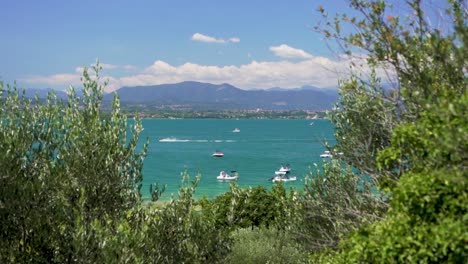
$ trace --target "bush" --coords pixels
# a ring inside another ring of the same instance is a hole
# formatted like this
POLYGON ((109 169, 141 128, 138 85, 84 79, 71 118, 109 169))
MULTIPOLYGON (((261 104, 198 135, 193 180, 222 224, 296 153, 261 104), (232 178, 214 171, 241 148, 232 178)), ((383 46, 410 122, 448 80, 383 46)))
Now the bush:
POLYGON ((393 191, 391 207, 385 220, 374 224, 355 233, 342 244, 343 250, 337 258, 357 261, 372 262, 403 262, 408 261, 434 263, 446 262, 453 263, 461 263, 468 258, 467 250, 468 232, 468 176, 463 168, 467 165, 466 155, 468 148, 468 123, 465 116, 468 106, 468 93, 465 92, 461 97, 447 101, 440 99, 441 104, 437 105, 438 112, 424 112, 417 123, 403 126, 397 128, 392 139, 393 147, 387 149, 378 157, 383 166, 393 163, 393 158, 401 153, 405 153, 412 164, 411 169, 403 175, 393 191))
POLYGON ((285 222, 289 216, 292 208, 292 200, 295 194, 291 188, 289 196, 281 183, 275 184, 270 192, 263 186, 250 187, 243 189, 238 187, 235 183, 232 183, 229 191, 211 200, 203 198, 199 201, 203 212, 208 217, 213 218, 217 225, 223 228, 244 228, 251 227, 251 228, 263 226, 267 227, 272 226, 284 226, 285 222))
POLYGON ((72 242, 78 227, 98 221, 104 223, 108 219, 114 220, 120 218, 122 213, 140 202, 140 190, 142 178, 141 170, 146 151, 146 146, 141 152, 135 151, 142 125, 137 119, 130 131, 126 116, 120 112, 118 98, 114 99, 111 114, 104 115, 100 110, 104 87, 98 83, 99 65, 94 68, 97 77, 93 80, 85 69, 83 75, 83 97, 77 97, 73 88, 70 89, 68 101, 58 101, 54 94, 49 94, 47 100, 42 105, 37 97, 35 101, 26 98, 14 87, 0 85, 0 227, 0 257, 3 262, 65 262, 77 258, 77 253, 72 242))
POLYGON ((392 9, 385 1, 370 1, 350 0, 351 5, 363 16, 359 18, 343 16, 327 26, 336 28, 336 33, 330 35, 343 41, 349 53, 355 48, 364 49, 368 54, 367 61, 374 71, 389 67, 397 82, 392 93, 397 96, 389 101, 395 108, 382 107, 382 111, 395 114, 390 116, 398 121, 392 128, 390 140, 387 146, 379 151, 374 162, 379 172, 378 179, 381 187, 389 192, 390 209, 382 220, 360 228, 340 243, 340 250, 335 254, 328 251, 314 256, 314 260, 342 263, 398 263, 405 262, 438 263, 463 263, 467 260, 468 222, 468 178, 466 174, 468 145, 468 126, 466 117, 468 101, 466 70, 467 52, 465 46, 468 34, 466 23, 466 5, 460 1, 449 0, 446 4, 430 6, 436 8, 430 12, 444 14, 444 27, 435 28, 426 13, 428 6, 417 0, 407 2, 407 8, 392 9), (344 36, 340 33, 341 21, 356 26, 357 33, 344 36), (394 13, 400 10, 411 11, 401 17, 394 13))
POLYGON ((259 263, 306 263, 307 255, 299 243, 298 244, 284 231, 274 229, 258 228, 252 229, 240 229, 233 232, 233 236, 235 242, 226 260, 226 263, 240 263, 245 264, 250 263, 254 264, 259 263))
POLYGON ((214 223, 195 210, 193 196, 198 180, 189 183, 188 175, 184 174, 183 185, 180 189, 177 197, 161 207, 152 205, 146 206, 138 206, 125 212, 125 216, 120 219, 113 221, 109 219, 105 224, 95 221, 85 229, 78 230, 75 242, 79 250, 88 258, 82 258, 78 261, 89 260, 93 263, 217 263, 223 263, 233 241, 229 236, 229 230, 217 227, 214 223), (93 248, 86 247, 91 239, 93 243, 93 248))
POLYGON ((352 171, 351 168, 345 166, 339 161, 334 159, 329 162, 324 162, 321 171, 316 164, 315 170, 311 172, 305 184, 304 190, 300 194, 296 202, 296 215, 290 226, 291 232, 298 241, 307 249, 312 252, 317 252, 326 249, 336 249, 340 240, 340 238, 359 227, 381 218, 387 207, 384 196, 375 188, 366 176, 352 171))

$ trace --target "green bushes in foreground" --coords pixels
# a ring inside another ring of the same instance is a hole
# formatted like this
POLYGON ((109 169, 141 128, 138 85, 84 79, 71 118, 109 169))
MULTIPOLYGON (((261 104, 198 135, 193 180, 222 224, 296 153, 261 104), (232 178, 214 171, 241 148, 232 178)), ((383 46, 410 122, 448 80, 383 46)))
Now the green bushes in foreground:
POLYGON ((272 263, 307 263, 307 254, 302 245, 297 242, 292 235, 282 230, 263 228, 245 229, 239 229, 233 232, 234 243, 231 250, 224 263, 241 264, 272 263))
POLYGON ((94 222, 78 231, 75 243, 79 247, 78 262, 101 263, 223 263, 232 244, 232 240, 227 229, 218 228, 211 221, 195 210, 193 195, 198 179, 189 184, 187 174, 182 182, 185 186, 181 187, 177 198, 160 207, 150 203, 145 206, 141 204, 125 212, 125 216, 115 221, 109 220, 104 224, 94 222), (88 246, 92 243, 93 247, 88 246))
MULTIPOLYGON (((5 87, 0 82, 0 263, 145 263, 216 263, 225 256, 230 244, 229 234, 222 229, 218 229, 211 220, 194 211, 193 194, 197 181, 189 184, 185 180, 177 199, 161 208, 145 207, 142 203, 140 193, 142 177, 141 171, 146 152, 146 144, 141 151, 136 151, 142 124, 137 118, 133 126, 129 128, 126 115, 121 113, 118 98, 114 99, 112 111, 108 113, 101 113, 103 86, 98 83, 99 66, 95 66, 96 78, 91 77, 85 69, 83 76, 83 97, 78 97, 72 87, 67 101, 59 101, 51 93, 44 104, 26 98, 19 93, 15 87, 5 87)), ((152 197, 158 198, 160 189, 152 192, 152 197)))
POLYGON ((392 139, 394 146, 381 153, 378 160, 383 164, 391 164, 393 159, 402 152, 406 153, 414 164, 409 171, 404 174, 394 189, 390 209, 386 217, 382 220, 359 230, 343 241, 340 252, 335 256, 334 261, 343 263, 354 262, 386 262, 390 263, 409 262, 439 263, 443 262, 452 263, 464 263, 468 258, 468 175, 466 171, 468 147, 468 122, 465 115, 468 109, 468 94, 466 91, 460 98, 444 101, 438 107, 437 113, 425 112, 418 123, 405 125, 397 128, 392 139))
MULTIPOLYGON (((351 5, 363 15, 363 19, 343 16, 326 25, 338 32, 327 34, 343 41, 348 54, 356 47, 366 51, 373 76, 366 81, 356 74, 342 84, 341 91, 344 96, 331 122, 337 122, 337 143, 345 153, 339 159, 352 166, 352 171, 335 161, 326 165, 323 171, 312 175, 304 190, 287 192, 278 184, 270 192, 261 187, 242 189, 233 186, 229 192, 211 201, 203 200, 198 204, 192 199, 197 182, 182 185, 178 198, 161 207, 143 205, 140 196, 141 170, 146 150, 137 151, 136 147, 142 127, 137 119, 129 131, 126 117, 120 113, 119 100, 115 98, 112 111, 105 115, 101 113, 102 86, 85 71, 83 77, 83 98, 78 98, 72 90, 67 102, 60 102, 51 95, 44 105, 24 98, 13 88, 0 86, 0 262, 5 263, 192 263, 257 262, 302 262, 304 254, 311 252, 310 261, 332 263, 395 263, 406 262, 441 263, 464 263, 468 257, 468 179, 467 175, 468 127, 466 116, 468 108, 466 52, 464 45, 467 40, 466 7, 461 1, 449 0, 445 13, 451 27, 446 33, 432 29, 426 21, 420 0, 408 1, 408 8, 415 12, 403 19, 390 14, 384 1, 350 0, 351 5), (395 89, 387 93, 377 75, 382 66, 391 67, 398 80, 395 89), (358 29, 358 33, 342 37, 340 19, 358 29)), ((159 190, 153 190, 151 197, 159 197, 159 190)))
MULTIPOLYGON (((383 87, 383 82, 378 78, 363 81, 359 75, 353 75, 340 89, 348 96, 337 113, 342 117, 340 127, 344 135, 358 136, 361 128, 376 128, 378 139, 371 137, 359 143, 368 146, 385 138, 375 152, 371 152, 372 176, 380 188, 386 192, 390 202, 388 211, 382 219, 357 229, 340 242, 336 251, 327 250, 312 256, 313 262, 334 263, 466 263, 468 255, 468 176, 466 172, 468 147, 468 122, 466 116, 468 111, 467 72, 468 53, 465 45, 468 39, 468 31, 466 23, 467 6, 465 1, 450 0, 433 6, 428 2, 416 0, 408 1, 394 9, 387 1, 369 1, 351 0, 350 4, 359 13, 359 17, 337 16, 333 23, 327 23, 326 35, 338 40, 350 55, 357 48, 367 54, 367 62, 374 73, 387 68, 395 83, 386 93, 374 93, 373 86, 383 87), (354 107, 356 102, 361 102, 363 97, 380 117, 376 120, 367 107, 354 107), (443 16, 444 23, 434 23, 431 14, 443 16), (344 25, 355 27, 356 31, 350 34, 346 31, 340 31, 344 25), (381 133, 382 124, 393 124, 381 133), (353 117, 352 122, 347 122, 347 117, 353 117), (348 134, 345 130, 357 132, 348 134), (400 16, 400 11, 407 12, 400 16)), ((361 152, 352 152, 352 159, 344 159, 358 165, 361 152)))
MULTIPOLYGON (((146 152, 146 146, 139 152, 136 147, 142 127, 138 119, 129 130, 126 116, 120 113, 118 99, 114 100, 113 108, 110 114, 104 117, 100 110, 103 87, 84 70, 83 79, 83 95, 80 99, 71 87, 67 102, 60 101, 51 93, 44 104, 25 98, 13 87, 0 85, 0 253, 0 262, 68 262, 76 259, 77 248, 73 242, 79 228, 98 222, 105 226, 107 220, 113 222, 122 217, 124 212, 132 208, 140 203, 141 170, 146 152)), ((98 76, 98 67, 95 72, 98 76)))
MULTIPOLYGON (((261 186, 244 189, 232 185, 230 191, 210 201, 205 199, 195 203, 193 195, 199 179, 190 183, 185 175, 178 196, 161 207, 152 204, 146 205, 141 202, 140 188, 143 175, 141 171, 146 152, 146 146, 139 152, 136 148, 142 126, 137 118, 130 130, 125 116, 120 111, 118 98, 114 99, 113 108, 110 113, 101 113, 102 86, 85 71, 83 78, 83 98, 78 98, 72 88, 67 102, 61 102, 51 95, 44 105, 22 97, 15 88, 0 89, 0 222, 0 262, 32 263, 148 263, 223 263, 228 260, 235 263, 243 259, 278 263, 302 261, 306 253, 303 245, 309 242, 296 234, 306 234, 313 229, 294 229, 300 224, 311 221, 315 229, 328 223, 317 219, 301 219, 311 210, 318 214, 324 207, 308 207, 307 200, 328 197, 327 191, 311 195, 322 184, 316 180, 303 195, 293 190, 287 192, 281 183, 274 185, 270 191, 261 186)), ((354 192, 357 185, 354 177, 346 187, 342 193, 354 192)), ((154 188, 151 196, 156 200, 160 195, 160 189, 154 188)), ((340 200, 334 198, 326 201, 337 206, 340 200)), ((330 231, 336 238, 340 229, 330 231)), ((327 175, 329 182, 333 182, 333 175, 327 175)), ((95 69, 97 75, 99 71, 98 65, 95 69)))
POLYGON ((304 188, 297 196, 295 208, 295 217, 290 226, 290 231, 294 236, 303 246, 308 252, 318 252, 328 249, 337 249, 341 238, 363 225, 368 224, 380 219, 387 209, 387 204, 385 196, 377 189, 371 183, 368 176, 353 172, 351 168, 344 166, 339 160, 330 160, 332 161, 323 163, 320 170, 317 164, 314 169, 310 174, 305 183, 304 188))
POLYGON ((272 190, 268 191, 264 186, 251 187, 243 189, 238 187, 236 183, 231 183, 229 191, 211 200, 203 198, 198 202, 202 209, 204 215, 214 220, 219 227, 234 229, 240 228, 269 227, 279 227, 287 225, 290 220, 288 217, 291 213, 293 197, 295 196, 295 192, 292 190, 287 194, 284 186, 280 183, 273 185, 272 190))

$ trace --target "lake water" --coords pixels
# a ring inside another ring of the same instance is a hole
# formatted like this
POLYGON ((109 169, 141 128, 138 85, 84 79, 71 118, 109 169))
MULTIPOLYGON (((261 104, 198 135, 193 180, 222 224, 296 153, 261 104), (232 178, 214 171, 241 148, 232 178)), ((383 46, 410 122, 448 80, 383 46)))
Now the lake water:
POLYGON ((156 182, 167 185, 167 189, 161 200, 169 200, 172 193, 176 195, 180 185, 182 172, 187 171, 193 180, 197 174, 201 175, 201 180, 196 192, 197 198, 203 195, 214 197, 229 190, 229 182, 223 182, 216 179, 221 170, 230 171, 235 169, 239 173, 238 183, 241 187, 262 185, 268 187, 272 185, 270 179, 282 164, 289 164, 292 170, 291 175, 297 176, 297 181, 285 183, 286 186, 302 187, 304 179, 313 163, 320 163, 322 159, 318 156, 325 150, 323 141, 334 142, 333 127, 328 120, 266 120, 204 119, 143 119, 144 130, 141 135, 141 139, 150 138, 148 154, 144 164, 143 173, 144 177, 142 191, 144 198, 149 199, 149 185, 156 182), (212 153, 217 150, 224 152, 224 157, 220 158, 212 157, 212 153), (239 133, 231 132, 236 128, 240 129, 239 133))

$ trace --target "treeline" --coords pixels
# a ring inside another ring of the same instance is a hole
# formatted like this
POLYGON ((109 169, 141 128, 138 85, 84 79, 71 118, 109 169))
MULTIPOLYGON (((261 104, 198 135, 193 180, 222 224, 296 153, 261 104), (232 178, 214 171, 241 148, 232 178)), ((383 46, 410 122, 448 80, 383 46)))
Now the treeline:
MULTIPOLYGON (((443 7, 444 28, 436 28, 427 19, 427 6, 418 0, 408 1, 402 9, 394 10, 383 1, 350 0, 350 4, 357 12, 357 17, 341 15, 331 19, 324 8, 318 8, 324 17, 323 27, 317 28, 325 37, 337 40, 348 56, 365 54, 370 76, 355 74, 340 82, 340 100, 329 117, 335 128, 336 145, 329 148, 335 158, 329 162, 314 165, 302 190, 286 190, 280 183, 268 190, 263 187, 239 188, 234 182, 228 192, 213 199, 193 199, 199 179, 183 175, 179 193, 167 204, 142 202, 140 192, 146 144, 137 149, 142 125, 138 117, 130 125, 121 110, 119 100, 115 98, 110 112, 102 113, 103 86, 85 70, 83 74, 83 96, 78 96, 71 90, 67 101, 57 100, 51 93, 45 103, 33 102, 13 87, 0 85, 0 263, 323 263, 398 263, 402 262, 431 263, 465 263, 468 257, 468 177, 466 173, 468 146, 467 52, 464 45, 468 38, 465 2, 450 0, 443 7), (391 86, 380 79, 384 69, 395 82, 391 86), (408 14, 398 15, 399 10, 409 10, 408 14), (357 29, 356 33, 348 33, 350 28, 357 29)), ((156 202, 164 188, 151 185, 151 199, 156 202)), ((99 65, 92 69, 99 75, 99 65)))

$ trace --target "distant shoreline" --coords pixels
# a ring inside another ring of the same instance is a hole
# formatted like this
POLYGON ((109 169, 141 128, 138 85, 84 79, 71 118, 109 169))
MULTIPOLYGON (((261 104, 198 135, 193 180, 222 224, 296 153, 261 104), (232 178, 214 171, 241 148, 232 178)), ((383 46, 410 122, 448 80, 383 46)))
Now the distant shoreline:
POLYGON ((259 109, 255 110, 209 110, 205 111, 171 110, 149 111, 138 109, 126 109, 128 118, 137 115, 141 118, 146 119, 308 119, 312 120, 317 119, 326 119, 326 111, 296 110, 263 110, 259 109))

